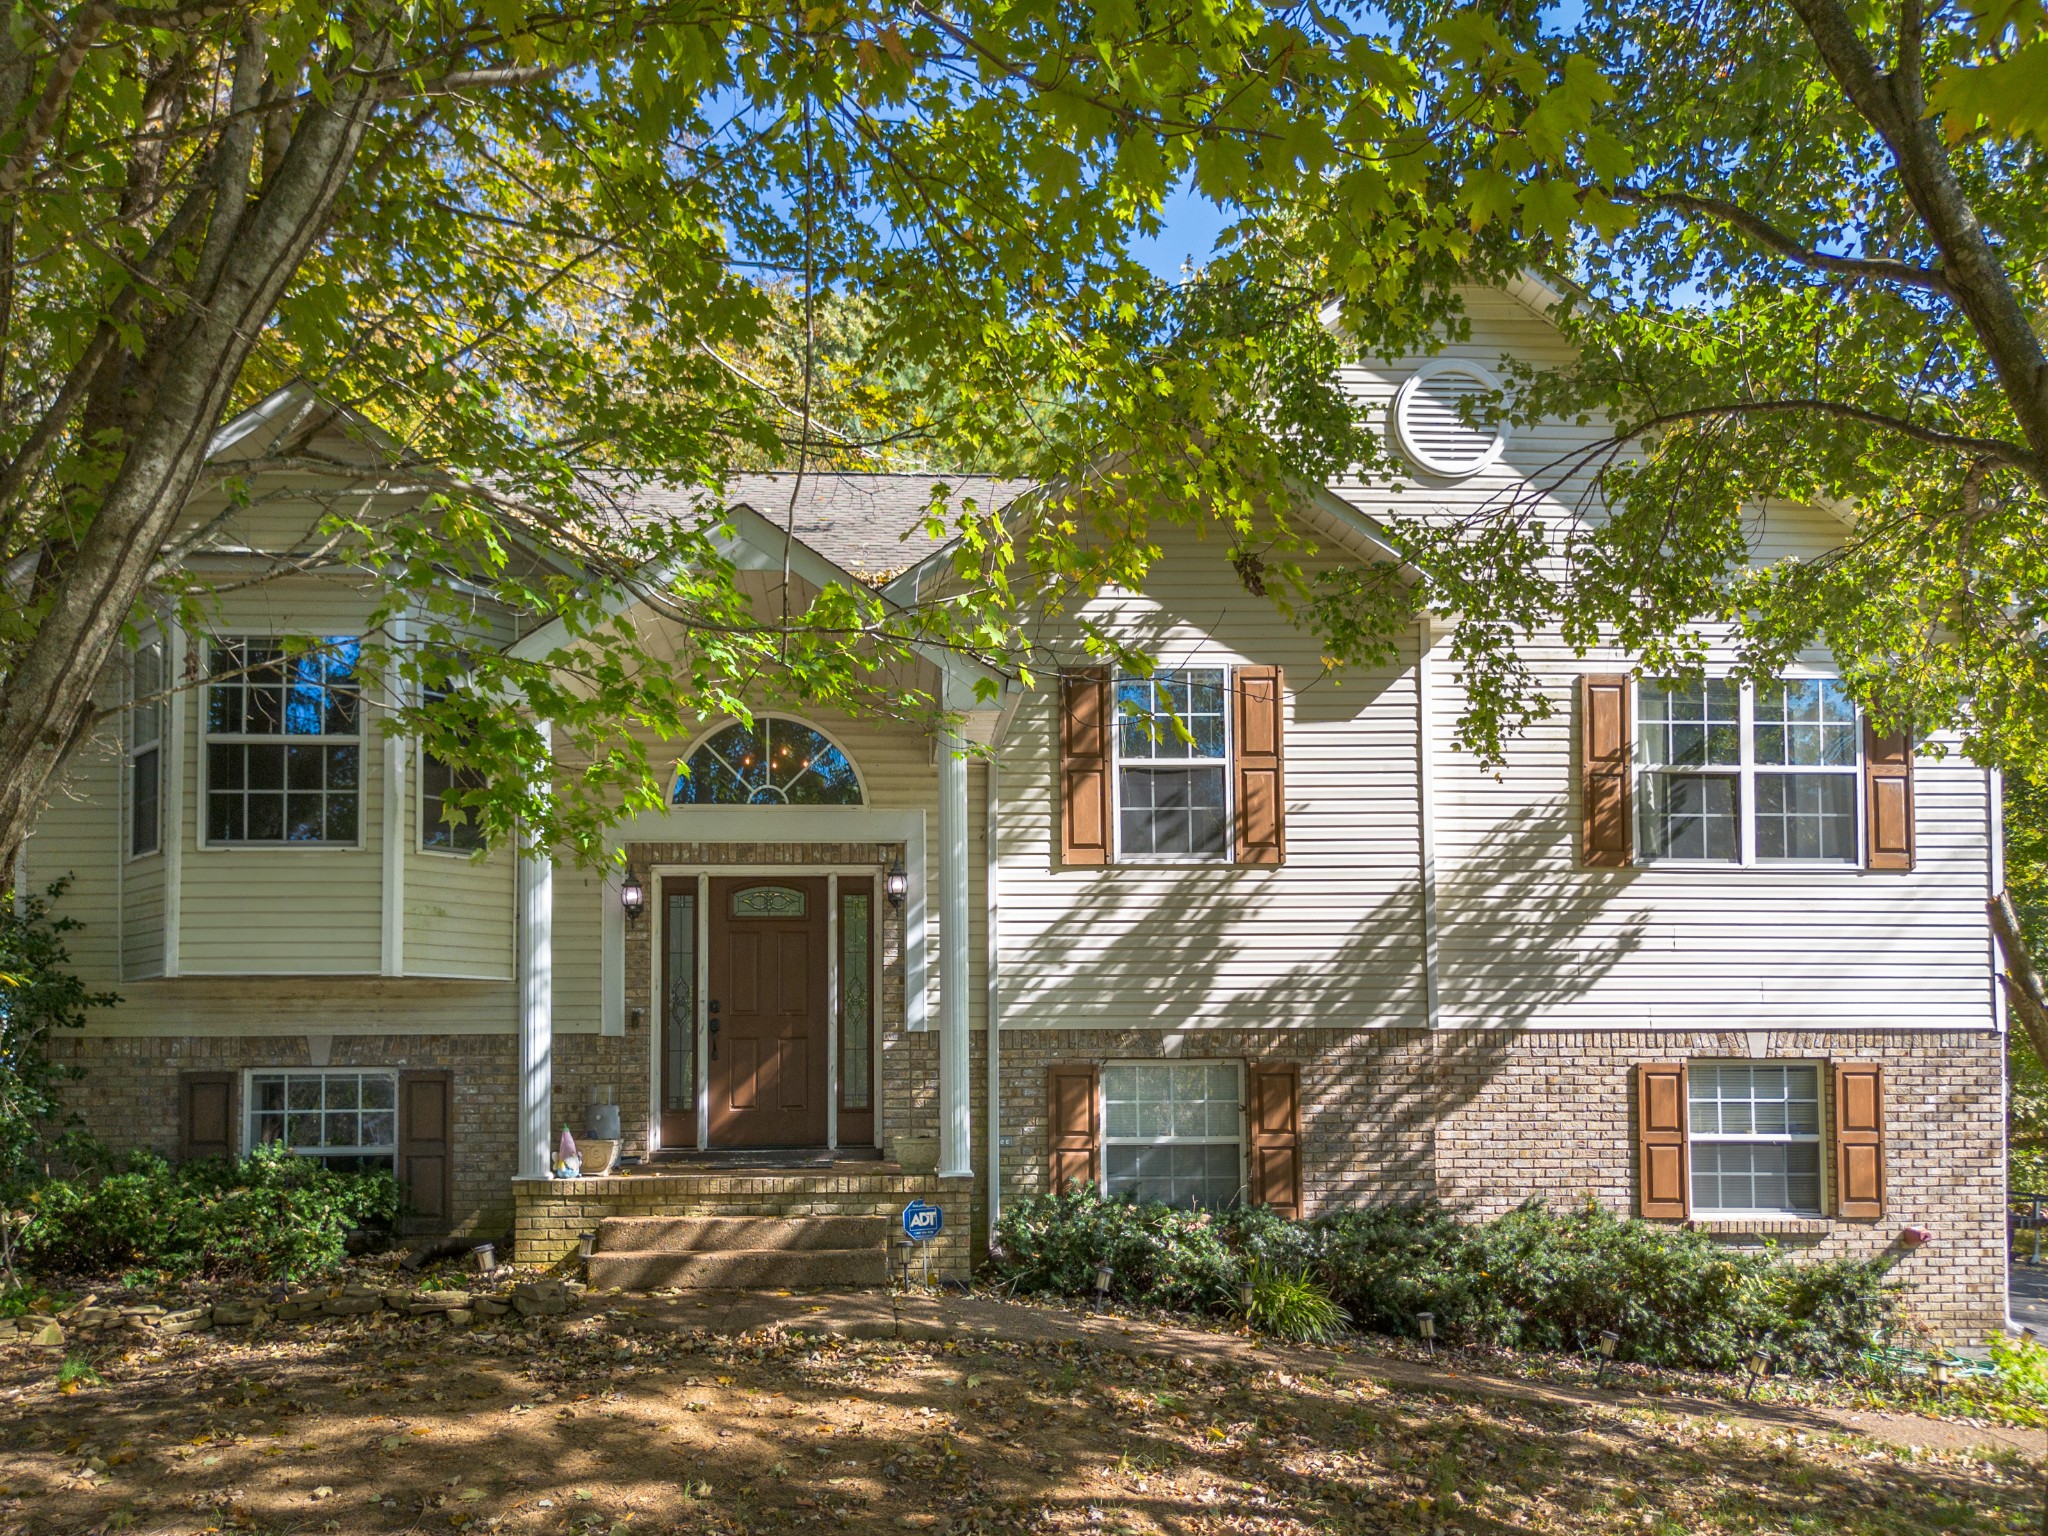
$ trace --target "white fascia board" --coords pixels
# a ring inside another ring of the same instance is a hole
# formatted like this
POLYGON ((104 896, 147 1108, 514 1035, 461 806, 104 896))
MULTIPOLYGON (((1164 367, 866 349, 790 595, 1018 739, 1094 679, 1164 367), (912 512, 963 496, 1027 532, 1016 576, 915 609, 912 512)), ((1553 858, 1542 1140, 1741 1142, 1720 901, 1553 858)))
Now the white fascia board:
POLYGON ((267 428, 277 431, 279 443, 308 426, 336 418, 344 422, 351 433, 390 457, 394 464, 418 460, 384 430, 352 408, 328 398, 303 379, 284 386, 221 426, 209 441, 206 455, 209 462, 267 428))

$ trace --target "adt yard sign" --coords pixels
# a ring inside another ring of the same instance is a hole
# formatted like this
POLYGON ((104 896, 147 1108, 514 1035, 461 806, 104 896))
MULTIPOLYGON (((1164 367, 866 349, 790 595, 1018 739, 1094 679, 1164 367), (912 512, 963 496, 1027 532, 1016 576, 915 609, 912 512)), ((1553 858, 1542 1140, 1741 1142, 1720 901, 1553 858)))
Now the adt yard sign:
POLYGON ((905 1235, 913 1241, 921 1243, 929 1241, 941 1233, 943 1222, 943 1214, 941 1208, 920 1200, 913 1200, 904 1207, 902 1214, 902 1225, 905 1235))

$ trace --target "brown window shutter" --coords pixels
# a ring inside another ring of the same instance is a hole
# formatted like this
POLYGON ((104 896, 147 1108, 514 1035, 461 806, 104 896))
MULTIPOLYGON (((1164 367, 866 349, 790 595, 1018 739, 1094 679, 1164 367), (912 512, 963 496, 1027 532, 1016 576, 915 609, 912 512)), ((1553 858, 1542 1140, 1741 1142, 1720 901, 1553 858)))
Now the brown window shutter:
POLYGON ((1639 1215, 1646 1219, 1685 1219, 1689 1214, 1688 1090, 1685 1063, 1643 1063, 1636 1067, 1639 1163, 1639 1215))
POLYGON ((1914 756, 1910 736, 1904 733, 1882 738, 1876 737, 1866 719, 1863 730, 1865 793, 1867 817, 1867 867, 1874 870, 1912 870, 1915 856, 1913 777, 1914 756))
POLYGON ((453 1153, 452 1073, 441 1071, 402 1071, 399 1080, 398 1109, 398 1177, 406 1208, 401 1225, 407 1233, 445 1233, 452 1222, 452 1175, 453 1153))
POLYGON ((1582 675, 1579 682, 1582 823, 1581 864, 1591 867, 1626 867, 1632 862, 1631 769, 1632 729, 1630 679, 1625 675, 1582 675))
POLYGON ((1093 1064, 1055 1064, 1048 1069, 1047 1090, 1048 1123, 1049 1191, 1057 1193, 1074 1184, 1100 1184, 1098 1165, 1099 1147, 1097 1069, 1093 1064))
POLYGON ((1248 1066, 1250 1097, 1249 1195, 1252 1204, 1268 1206, 1284 1218, 1299 1219, 1302 1213, 1302 1187, 1299 1066, 1292 1063, 1253 1063, 1248 1066))
POLYGON ((1882 1068, 1874 1064, 1835 1063, 1834 1068, 1834 1123, 1836 1151, 1836 1214, 1844 1218, 1873 1219, 1884 1216, 1883 1093, 1882 1068))
POLYGON ((1061 863, 1072 866, 1106 865, 1109 861, 1111 824, 1110 743, 1112 716, 1110 670, 1097 667, 1072 670, 1061 679, 1061 863))
POLYGON ((1232 679, 1235 708, 1233 752, 1236 807, 1235 861, 1240 864, 1277 865, 1285 863, 1284 745, 1284 680, 1281 667, 1235 668, 1232 679))
POLYGON ((179 1160, 234 1156, 235 1146, 233 1123, 234 1074, 227 1072, 194 1072, 180 1074, 179 1160))

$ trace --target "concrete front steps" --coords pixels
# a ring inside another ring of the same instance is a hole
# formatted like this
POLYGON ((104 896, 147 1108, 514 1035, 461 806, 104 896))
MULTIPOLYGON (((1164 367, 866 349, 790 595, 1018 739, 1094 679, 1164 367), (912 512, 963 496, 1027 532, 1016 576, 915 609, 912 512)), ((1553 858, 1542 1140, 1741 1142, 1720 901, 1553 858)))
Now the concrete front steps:
POLYGON ((664 1289, 780 1289, 867 1287, 887 1284, 890 1225, 886 1218, 859 1216, 772 1217, 758 1216, 706 1217, 605 1217, 598 1225, 586 1276, 591 1287, 641 1291, 664 1289))

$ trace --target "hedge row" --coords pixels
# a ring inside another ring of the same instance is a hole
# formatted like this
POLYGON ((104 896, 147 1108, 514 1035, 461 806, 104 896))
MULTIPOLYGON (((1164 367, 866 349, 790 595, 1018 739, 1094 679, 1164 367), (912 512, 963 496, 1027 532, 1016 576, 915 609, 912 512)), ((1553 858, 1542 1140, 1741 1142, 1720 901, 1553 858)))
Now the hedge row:
POLYGON ((1888 1280, 1889 1259, 1793 1262, 1776 1251, 1731 1250, 1703 1233, 1616 1216, 1594 1203, 1558 1212, 1535 1200, 1489 1221, 1464 1221, 1434 1202, 1380 1206, 1291 1223, 1259 1208, 1205 1213, 1101 1198, 1090 1188, 1008 1203, 998 1225, 993 1257, 997 1272, 1021 1292, 1080 1297, 1093 1291, 1098 1264, 1113 1270, 1112 1294, 1136 1304, 1215 1315, 1238 1311, 1240 1287, 1253 1273, 1299 1272, 1318 1282, 1362 1330, 1414 1336, 1419 1312, 1433 1313, 1437 1337, 1445 1342, 1542 1349, 1588 1349, 1606 1329, 1619 1335, 1619 1356, 1676 1368, 1733 1369, 1761 1349, 1778 1369, 1833 1373, 1850 1368, 1901 1323, 1902 1287, 1888 1280))

